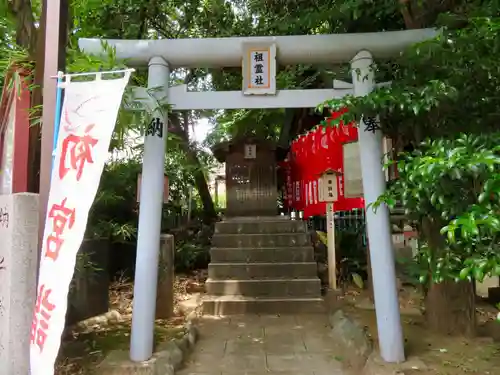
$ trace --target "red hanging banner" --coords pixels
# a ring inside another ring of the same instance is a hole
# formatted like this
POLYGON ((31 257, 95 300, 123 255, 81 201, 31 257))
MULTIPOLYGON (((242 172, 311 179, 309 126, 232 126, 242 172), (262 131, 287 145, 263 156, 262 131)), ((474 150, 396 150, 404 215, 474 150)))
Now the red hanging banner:
POLYGON ((300 195, 296 188, 297 184, 300 180, 300 177, 298 173, 299 167, 297 161, 298 144, 296 140, 294 140, 291 145, 290 172, 292 183, 292 203, 291 208, 297 211, 297 207, 299 200, 300 195))
POLYGON ((303 163, 304 171, 305 193, 305 197, 304 218, 306 219, 310 217, 311 215, 312 193, 311 188, 311 171, 312 167, 311 162, 312 158, 311 137, 311 133, 309 132, 303 137, 304 157, 304 165, 303 163))
MULTIPOLYGON (((321 174, 328 170, 332 170, 342 173, 338 179, 338 200, 334 206, 336 211, 350 210, 364 207, 364 198, 344 198, 344 183, 343 174, 344 170, 343 159, 343 144, 358 141, 358 130, 354 123, 346 124, 341 120, 338 126, 320 126, 304 135, 298 137, 291 145, 291 152, 288 160, 287 187, 289 207, 304 213, 304 218, 317 215, 325 215, 326 206, 325 202, 319 202, 319 185, 318 180, 321 174)), ((341 115, 347 112, 347 108, 333 113, 327 121, 328 125, 334 120, 338 120, 341 115)))

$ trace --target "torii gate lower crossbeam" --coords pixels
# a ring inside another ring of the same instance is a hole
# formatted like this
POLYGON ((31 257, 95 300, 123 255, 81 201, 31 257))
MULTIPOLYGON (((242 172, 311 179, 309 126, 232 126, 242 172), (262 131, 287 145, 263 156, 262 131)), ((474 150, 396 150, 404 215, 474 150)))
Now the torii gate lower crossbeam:
MULTIPOLYGON (((242 108, 256 108, 257 103, 266 109, 281 102, 279 96, 254 98, 239 93, 239 99, 235 99, 235 93, 184 93, 177 98, 180 88, 168 88, 170 67, 220 67, 241 66, 242 60, 241 43, 271 42, 276 44, 277 58, 282 64, 311 64, 351 62, 353 87, 342 87, 343 92, 332 90, 328 92, 313 91, 315 100, 331 94, 329 98, 350 93, 359 96, 366 95, 374 89, 373 58, 388 58, 397 55, 410 45, 437 36, 437 31, 430 29, 391 32, 355 34, 237 38, 219 38, 140 41, 106 41, 109 45, 116 48, 117 58, 126 59, 133 64, 143 65, 149 63, 148 88, 155 88, 153 96, 160 103, 175 103, 178 99, 179 109, 193 109, 202 108, 198 102, 200 95, 212 96, 210 107, 215 105, 215 96, 229 95, 226 104, 233 108, 240 103, 242 108)), ((163 201, 163 182, 166 126, 167 122, 166 113, 156 108, 154 116, 160 119, 146 133, 142 176, 133 314, 130 356, 133 361, 143 361, 152 357, 158 264, 159 242, 161 226, 161 209, 163 201)), ((398 298, 388 209, 383 205, 376 213, 370 209, 366 211, 378 331, 381 356, 386 362, 401 362, 405 359, 398 298)), ((383 154, 380 130, 365 131, 365 125, 361 119, 359 137, 359 143, 364 195, 367 206, 375 201, 385 190, 385 176, 382 166, 383 154)), ((82 49, 93 54, 104 54, 100 40, 81 39, 78 43, 82 49)), ((225 108, 223 100, 218 108, 225 108)), ((280 98, 290 95, 290 90, 280 98)), ((311 105, 308 100, 304 100, 307 106, 311 105)), ((296 107, 301 104, 294 100, 296 107)), ((210 103, 202 105, 205 109, 210 103)))
MULTIPOLYGON (((230 109, 293 108, 314 108, 319 104, 331 99, 335 98, 339 99, 347 95, 354 95, 353 85, 339 80, 333 80, 333 89, 310 89, 280 90, 276 95, 270 96, 261 96, 257 95, 245 96, 239 91, 187 91, 187 85, 180 85, 171 87, 167 89, 168 103, 174 111, 193 110, 230 109)), ((138 87, 133 90, 134 104, 141 104, 135 107, 129 106, 129 110, 141 110, 145 108, 151 112, 157 105, 156 101, 151 98, 147 88, 138 87)), ((390 85, 390 81, 374 85, 380 87, 390 85)))

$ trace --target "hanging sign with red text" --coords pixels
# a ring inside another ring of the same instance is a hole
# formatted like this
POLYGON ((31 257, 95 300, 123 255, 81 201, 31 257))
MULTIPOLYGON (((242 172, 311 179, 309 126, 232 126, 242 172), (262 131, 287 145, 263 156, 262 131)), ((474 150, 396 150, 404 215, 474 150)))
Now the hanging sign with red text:
POLYGON ((65 92, 56 153, 52 173, 43 240, 41 247, 41 256, 37 295, 31 330, 30 361, 31 375, 53 375, 55 362, 59 349, 66 317, 68 294, 75 267, 77 253, 81 245, 87 225, 89 211, 94 201, 105 162, 108 158, 108 150, 123 94, 130 77, 130 71, 126 71, 123 78, 106 80, 101 78, 98 72, 95 81, 75 82, 69 80, 63 84, 65 92))

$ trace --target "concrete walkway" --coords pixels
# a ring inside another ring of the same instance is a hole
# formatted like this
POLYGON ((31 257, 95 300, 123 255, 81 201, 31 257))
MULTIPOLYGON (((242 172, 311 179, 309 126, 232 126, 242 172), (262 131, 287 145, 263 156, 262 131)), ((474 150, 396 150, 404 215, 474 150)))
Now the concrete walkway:
POLYGON ((333 338, 329 336, 329 328, 326 314, 311 315, 263 316, 254 315, 234 316, 224 318, 204 317, 200 323, 200 339, 184 367, 178 374, 182 375, 263 375, 267 374, 286 375, 342 375, 341 365, 332 349, 333 338))

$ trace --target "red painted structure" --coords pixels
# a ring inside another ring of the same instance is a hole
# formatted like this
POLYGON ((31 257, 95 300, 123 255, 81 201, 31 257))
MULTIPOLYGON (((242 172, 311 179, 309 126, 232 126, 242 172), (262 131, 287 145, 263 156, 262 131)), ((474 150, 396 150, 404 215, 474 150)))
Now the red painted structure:
POLYGON ((20 193, 28 191, 28 157, 30 121, 29 122, 30 92, 26 78, 28 75, 22 70, 18 70, 11 68, 6 75, 4 86, 0 99, 0 194, 20 193))
MULTIPOLYGON (((318 127, 304 135, 300 136, 292 142, 289 156, 282 164, 286 177, 286 208, 304 212, 304 218, 315 216, 324 216, 326 211, 326 203, 319 202, 318 195, 318 177, 327 170, 339 171, 342 175, 344 171, 343 160, 343 144, 358 140, 358 130, 353 123, 345 124, 341 121, 339 127, 318 127)), ((344 193, 344 181, 341 174, 338 180, 338 199, 334 205, 335 211, 347 211, 364 208, 364 198, 345 198, 344 193)), ((344 112, 337 112, 332 114, 331 118, 338 118, 344 112)))

